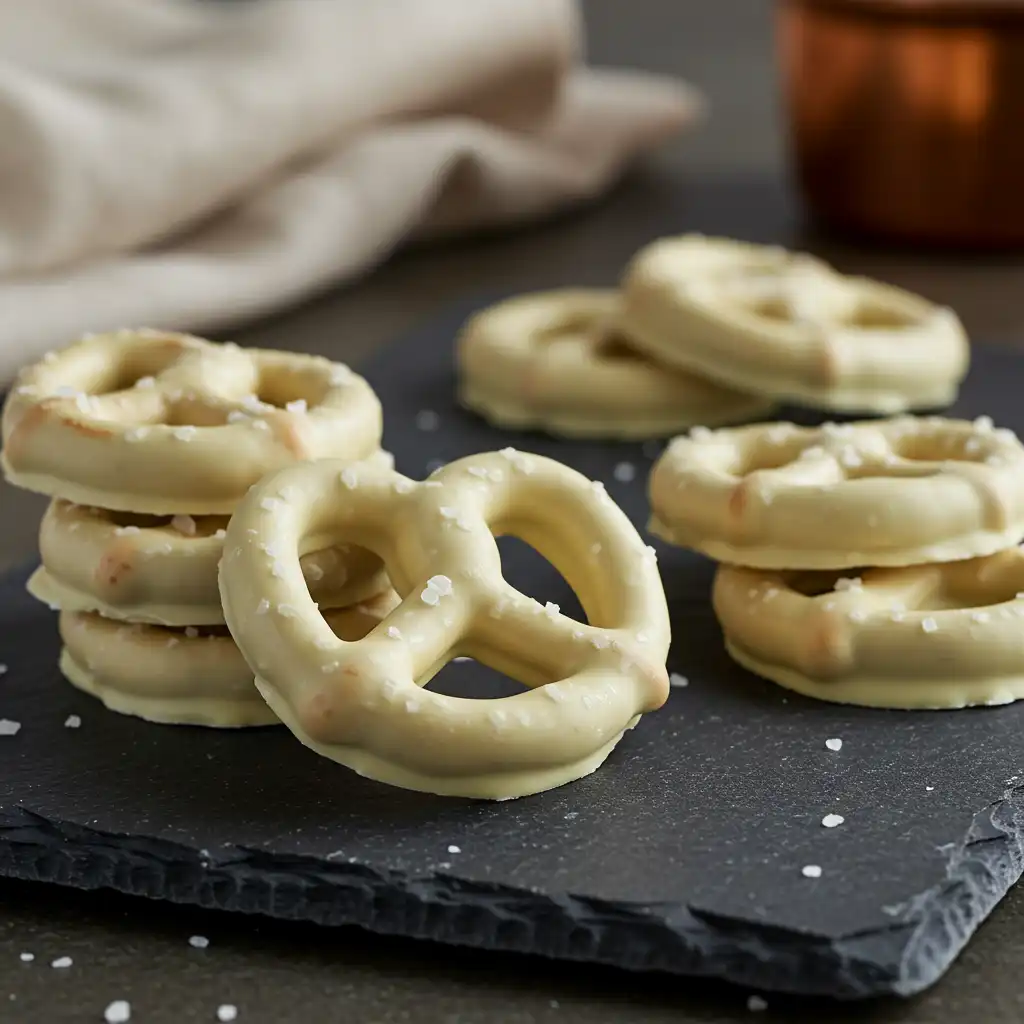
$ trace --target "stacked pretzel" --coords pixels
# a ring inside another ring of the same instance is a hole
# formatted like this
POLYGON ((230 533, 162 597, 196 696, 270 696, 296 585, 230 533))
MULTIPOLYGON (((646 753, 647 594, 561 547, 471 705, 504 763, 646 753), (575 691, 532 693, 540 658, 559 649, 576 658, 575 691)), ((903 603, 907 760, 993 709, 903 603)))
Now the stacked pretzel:
MULTIPOLYGON (((327 457, 389 463, 381 448, 381 408, 370 386, 346 367, 315 357, 221 345, 184 335, 142 330, 90 336, 22 371, 4 407, 2 468, 11 484, 52 496, 40 529, 41 566, 30 579, 30 593, 60 612, 61 670, 72 684, 102 699, 112 709, 156 721, 227 727, 269 724, 277 720, 252 686, 252 674, 226 628, 218 591, 218 570, 229 516, 252 485, 269 472, 297 461, 327 457)), ((338 547, 305 552, 301 570, 337 635, 355 638, 368 632, 395 603, 379 559, 362 549, 338 547)))
POLYGON ((623 439, 667 437, 696 425, 713 426, 765 418, 783 401, 835 412, 886 415, 945 407, 954 399, 968 365, 968 348, 962 327, 954 314, 906 291, 867 279, 846 277, 815 258, 781 249, 691 235, 658 240, 635 254, 617 291, 565 290, 515 297, 481 312, 467 321, 458 341, 460 392, 463 403, 501 428, 545 430, 553 435, 623 439))
POLYGON ((42 564, 28 584, 33 595, 60 610, 61 668, 68 680, 118 711, 162 722, 241 727, 281 721, 310 748, 375 780, 432 793, 505 799, 545 790, 593 772, 643 713, 659 708, 668 695, 669 619, 654 554, 602 487, 555 461, 510 450, 460 459, 421 482, 400 475, 380 448, 382 409, 368 384, 345 367, 308 356, 242 349, 181 335, 138 331, 90 337, 22 372, 3 411, 3 470, 11 483, 52 496, 40 533, 42 564), (513 532, 549 555, 579 594, 588 622, 576 622, 505 583, 495 535, 513 532), (424 688, 447 661, 462 654, 481 659, 523 683, 524 692, 499 700, 459 699, 424 688))
POLYGON ((673 441, 653 469, 649 485, 653 533, 722 561, 715 579, 713 601, 732 658, 753 672, 799 692, 830 701, 896 708, 945 708, 1004 703, 1024 697, 1024 551, 1018 546, 1024 534, 1024 448, 1012 431, 996 429, 986 416, 974 421, 909 417, 803 429, 786 423, 717 431, 699 431, 673 441))

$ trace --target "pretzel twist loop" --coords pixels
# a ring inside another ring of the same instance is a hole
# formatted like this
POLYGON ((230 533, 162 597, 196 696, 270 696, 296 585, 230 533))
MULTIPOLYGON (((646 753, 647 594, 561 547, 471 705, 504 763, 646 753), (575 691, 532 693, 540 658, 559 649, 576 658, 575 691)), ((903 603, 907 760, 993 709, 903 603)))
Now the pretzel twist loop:
POLYGON ((971 705, 1008 703, 1024 696, 1024 550, 1015 548, 982 558, 941 564, 862 570, 856 577, 824 572, 777 572, 721 565, 715 579, 713 601, 731 656, 744 667, 785 687, 827 701, 893 708, 958 708, 971 705))
POLYGON ((603 488, 555 461, 508 450, 459 459, 420 484, 393 472, 330 461, 294 465, 261 482, 242 503, 229 525, 220 577, 226 620, 268 703, 303 743, 367 776, 401 787, 441 794, 500 799, 540 792, 594 771, 641 713, 659 708, 668 695, 666 659, 670 636, 667 607, 653 554, 603 488), (298 560, 305 551, 340 542, 366 547, 380 556, 403 603, 363 640, 345 644, 330 634, 306 591, 298 560), (495 535, 515 534, 544 553, 576 589, 590 624, 578 623, 520 593, 503 580, 495 535), (498 701, 462 699, 422 689, 447 661, 460 654, 473 657, 531 688, 498 701), (260 546, 273 541, 283 570, 276 576, 260 546))
POLYGON ((699 373, 737 390, 849 413, 888 414, 945 407, 951 403, 970 363, 966 333, 954 313, 907 291, 866 278, 843 276, 818 259, 775 247, 744 244, 730 240, 688 235, 658 240, 635 255, 624 279, 621 326, 638 348, 666 364, 699 373))
POLYGON ((721 562, 764 568, 816 569, 903 565, 956 560, 992 554, 1024 539, 1024 447, 1010 430, 994 429, 990 420, 969 421, 904 418, 801 429, 786 423, 697 433, 674 439, 655 465, 648 484, 652 509, 651 531, 672 543, 694 548, 721 562))
POLYGON ((187 335, 141 330, 89 336, 21 372, 3 408, 1 467, 13 485, 82 504, 123 511, 157 514, 229 514, 250 486, 267 473, 296 460, 333 456, 355 461, 377 452, 381 436, 381 406, 369 385, 345 366, 314 356, 220 345, 187 335))

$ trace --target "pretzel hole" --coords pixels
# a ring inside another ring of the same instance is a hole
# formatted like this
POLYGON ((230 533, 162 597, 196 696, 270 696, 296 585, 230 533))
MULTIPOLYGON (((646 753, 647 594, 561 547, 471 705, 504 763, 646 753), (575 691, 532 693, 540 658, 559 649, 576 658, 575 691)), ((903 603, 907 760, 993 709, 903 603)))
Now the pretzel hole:
POLYGON ((510 531, 497 539, 497 547, 501 558, 502 574, 506 581, 521 593, 533 598, 544 608, 554 603, 562 614, 583 623, 588 623, 586 614, 576 593, 557 567, 538 550, 510 531))
POLYGON ((297 368, 276 364, 260 368, 256 391, 256 396, 260 401, 278 408, 284 408, 294 401, 305 401, 307 408, 313 408, 323 401, 331 385, 319 369, 297 368))
POLYGON ((746 311, 758 317, 776 322, 787 323, 793 322, 795 318, 791 305, 783 297, 768 297, 744 304, 746 311))
POLYGON ((970 435, 946 434, 942 435, 916 434, 909 433, 895 439, 892 444, 893 451, 906 460, 937 462, 944 460, 975 462, 983 462, 989 453, 984 446, 977 443, 977 439, 970 435))
POLYGON ((613 331, 609 331, 601 334, 595 346, 594 355, 598 358, 605 361, 623 363, 642 363, 646 360, 633 348, 623 336, 613 331))
POLYGON ((778 469, 788 465, 798 459, 801 453, 809 445, 798 437, 780 444, 762 440, 742 450, 726 449, 724 453, 727 463, 722 469, 737 476, 745 476, 754 472, 778 469))
POLYGON ((860 302, 842 322, 846 326, 866 330, 897 330, 912 326, 917 322, 916 318, 903 311, 877 303, 860 302))
POLYGON ((450 662, 422 688, 427 690, 454 697, 485 700, 500 699, 526 691, 527 687, 506 675, 476 660, 470 660, 463 662, 450 662))
POLYGON ((71 357, 66 368, 68 378, 66 382, 93 396, 105 396, 132 389, 142 379, 157 376, 180 358, 182 350, 181 342, 171 339, 141 343, 125 348, 111 364, 109 352, 86 348, 71 357))

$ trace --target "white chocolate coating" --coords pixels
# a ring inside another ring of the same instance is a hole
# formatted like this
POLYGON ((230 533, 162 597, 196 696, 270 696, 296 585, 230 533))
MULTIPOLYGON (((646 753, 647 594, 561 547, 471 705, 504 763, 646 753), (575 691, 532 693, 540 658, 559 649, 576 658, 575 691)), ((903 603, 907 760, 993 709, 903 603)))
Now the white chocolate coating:
MULTIPOLYGON (((63 646, 60 664, 62 673, 74 685, 100 699, 108 709, 159 723, 231 728, 277 724, 278 720, 253 684, 253 674, 228 633, 224 628, 176 630, 158 626, 113 622, 93 613, 64 612, 58 617, 63 646)), ((326 613, 327 628, 336 635, 353 641, 366 634, 399 602, 396 594, 389 590, 365 604, 326 613)))
POLYGON ((90 336, 21 371, 3 408, 1 468, 12 485, 82 504, 123 511, 156 514, 229 514, 251 485, 269 472, 297 460, 334 457, 355 461, 372 455, 380 447, 381 406, 369 385, 345 366, 314 356, 220 345, 185 335, 140 330, 90 336))
POLYGON ((294 465, 264 480, 245 498, 229 525, 220 579, 226 620, 268 703, 303 743, 320 753, 384 783, 444 795, 505 799, 535 793, 569 782, 594 770, 643 712, 657 709, 668 696, 666 660, 671 628, 654 554, 600 485, 549 459, 508 450, 459 459, 420 484, 393 472, 329 461, 294 465), (304 552, 344 541, 378 553, 403 603, 363 640, 341 643, 330 634, 306 591, 298 560, 304 552), (516 591, 503 580, 495 534, 517 535, 547 556, 577 591, 590 625, 576 622, 516 591), (522 683, 528 690, 501 700, 466 700, 422 689, 447 661, 461 654, 473 657, 522 683), (271 541, 281 554, 283 572, 276 576, 261 546, 271 541))
POLYGON ((868 569, 840 583, 837 573, 776 572, 721 566, 715 579, 713 601, 731 656, 744 667, 785 687, 826 701, 902 709, 933 709, 1009 703, 1024 697, 1024 550, 1015 548, 977 560, 893 569, 868 569))
POLYGON ((1024 447, 1011 431, 992 429, 991 422, 904 418, 809 428, 778 424, 699 432, 673 440, 653 468, 649 483, 652 517, 649 529, 667 541, 702 552, 721 562, 765 568, 815 569, 905 565, 972 558, 1008 548, 1024 538, 1024 447))
MULTIPOLYGON (((27 583, 30 594, 52 607, 73 611, 96 611, 107 618, 172 626, 224 624, 218 585, 218 567, 229 517, 139 516, 80 506, 54 499, 49 505, 40 525, 39 542, 42 563, 27 583)), ((390 588, 378 557, 358 548, 331 548, 304 556, 301 566, 312 597, 323 609, 338 609, 363 601, 390 588)))
POLYGON ((779 249, 693 235, 658 240, 636 254, 624 278, 621 326, 636 346, 661 362, 700 374, 742 391, 843 412, 888 414, 945 407, 953 401, 969 365, 969 347, 962 324, 953 313, 907 291, 864 278, 843 276, 817 259, 779 249))
POLYGON ((630 347, 629 340, 614 328, 619 306, 618 294, 609 290, 567 289, 524 295, 497 304, 472 316, 460 333, 457 350, 461 402, 490 421, 508 429, 543 429, 552 434, 573 437, 642 438, 669 436, 693 425, 734 423, 768 414, 771 402, 727 389, 692 374, 658 365, 630 347))

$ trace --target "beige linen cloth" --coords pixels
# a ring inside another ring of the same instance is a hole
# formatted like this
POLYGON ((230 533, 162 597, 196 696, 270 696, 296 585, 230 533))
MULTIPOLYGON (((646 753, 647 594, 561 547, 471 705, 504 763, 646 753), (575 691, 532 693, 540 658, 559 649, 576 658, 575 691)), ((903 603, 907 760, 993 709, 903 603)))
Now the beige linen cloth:
POLYGON ((630 159, 673 135, 699 115, 700 98, 681 82, 641 74, 587 69, 580 60, 581 14, 571 0, 256 0, 231 4, 185 0, 0 0, 0 387, 23 364, 83 333, 136 324, 199 331, 222 329, 285 305, 373 267, 403 240, 538 217, 606 189, 630 159))

